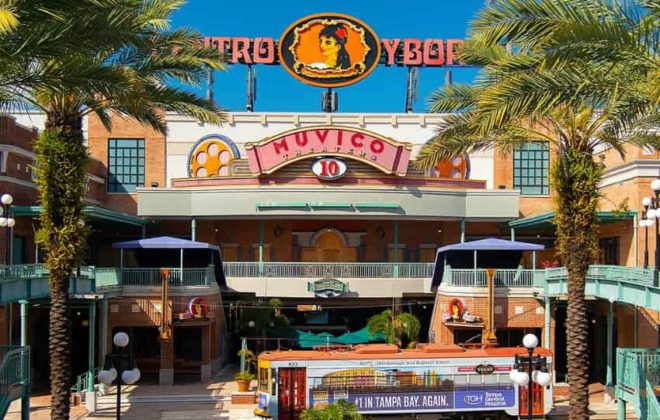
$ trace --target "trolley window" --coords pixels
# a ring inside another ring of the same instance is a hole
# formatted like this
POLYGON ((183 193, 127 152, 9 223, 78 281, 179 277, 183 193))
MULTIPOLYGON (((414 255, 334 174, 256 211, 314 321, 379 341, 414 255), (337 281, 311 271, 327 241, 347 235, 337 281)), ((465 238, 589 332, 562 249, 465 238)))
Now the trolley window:
POLYGON ((269 369, 264 367, 260 367, 259 370, 258 378, 259 386, 259 391, 264 392, 268 392, 270 391, 269 386, 269 382, 268 373, 269 369))

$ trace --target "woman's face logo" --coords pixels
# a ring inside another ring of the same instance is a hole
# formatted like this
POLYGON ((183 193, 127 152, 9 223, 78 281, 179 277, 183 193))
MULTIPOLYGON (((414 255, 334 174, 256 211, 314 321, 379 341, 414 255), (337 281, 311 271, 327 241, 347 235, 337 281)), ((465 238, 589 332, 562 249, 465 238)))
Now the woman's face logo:
POLYGON ((337 58, 340 47, 337 41, 333 37, 325 36, 320 36, 320 48, 323 54, 326 58, 325 63, 330 67, 335 67, 336 65, 337 58))
POLYGON ((281 63, 288 72, 298 79, 315 86, 326 87, 338 87, 352 84, 364 77, 377 66, 380 55, 380 44, 374 32, 362 22, 349 16, 339 15, 320 14, 305 17, 292 25, 280 36, 279 51, 281 63))

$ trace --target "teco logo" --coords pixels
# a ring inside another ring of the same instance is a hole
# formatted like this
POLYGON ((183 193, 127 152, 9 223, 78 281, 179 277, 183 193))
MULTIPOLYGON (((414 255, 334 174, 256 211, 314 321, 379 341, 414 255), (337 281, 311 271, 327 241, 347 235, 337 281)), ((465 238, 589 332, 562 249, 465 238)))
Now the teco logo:
POLYGON ((367 76, 378 64, 381 52, 381 45, 374 31, 364 23, 357 19, 346 15, 336 14, 318 14, 302 18, 286 29, 280 38, 279 47, 280 62, 291 75, 302 82, 319 87, 340 87, 355 83, 367 76))
POLYGON ((344 176, 347 168, 345 162, 335 158, 322 158, 315 161, 312 165, 312 172, 319 178, 325 180, 335 180, 340 178, 344 176))
POLYGON ((495 371, 495 367, 493 365, 487 364, 481 364, 475 367, 476 374, 477 373, 483 375, 491 374, 495 371))

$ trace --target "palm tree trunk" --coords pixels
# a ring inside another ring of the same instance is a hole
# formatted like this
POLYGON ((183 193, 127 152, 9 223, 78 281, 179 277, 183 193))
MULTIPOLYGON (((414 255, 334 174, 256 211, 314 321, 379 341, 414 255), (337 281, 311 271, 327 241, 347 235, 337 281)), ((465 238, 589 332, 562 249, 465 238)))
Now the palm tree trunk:
POLYGON ((69 295, 69 279, 74 267, 79 263, 85 246, 87 229, 83 217, 84 176, 87 154, 83 139, 80 115, 51 112, 47 116, 46 130, 40 134, 36 142, 38 186, 42 210, 40 240, 46 251, 46 264, 50 271, 51 308, 50 313, 49 340, 51 392, 51 419, 64 420, 69 418, 71 375, 70 357, 71 337, 69 295))
POLYGON ((591 153, 569 149, 561 153, 553 167, 553 185, 557 192, 555 196, 557 235, 557 250, 561 261, 568 271, 567 349, 569 384, 569 420, 581 420, 589 418, 589 396, 588 391, 589 369, 589 354, 587 304, 585 300, 585 284, 588 267, 594 260, 597 250, 597 236, 596 231, 598 202, 599 198, 598 185, 602 172, 600 166, 594 161, 591 153))

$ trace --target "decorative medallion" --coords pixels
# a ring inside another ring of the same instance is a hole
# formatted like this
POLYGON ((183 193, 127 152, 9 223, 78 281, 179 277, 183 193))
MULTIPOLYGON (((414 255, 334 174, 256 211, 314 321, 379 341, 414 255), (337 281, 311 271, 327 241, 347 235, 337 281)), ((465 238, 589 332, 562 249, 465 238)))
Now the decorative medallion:
POLYGON ((189 156, 189 177, 201 178, 224 176, 229 176, 229 165, 231 161, 240 157, 240 154, 235 144, 227 137, 221 135, 214 134, 202 138, 194 145, 189 156))
POLYGON ((374 31, 363 22, 350 16, 339 14, 316 14, 301 18, 284 31, 279 42, 279 55, 281 63, 292 76, 305 83, 320 87, 341 87, 355 83, 366 77, 378 64, 381 52, 381 45, 374 31))
POLYGON ((447 159, 440 162, 433 168, 431 170, 431 176, 438 178, 467 179, 469 178, 470 168, 469 160, 467 155, 463 156, 458 156, 451 159, 447 159))

